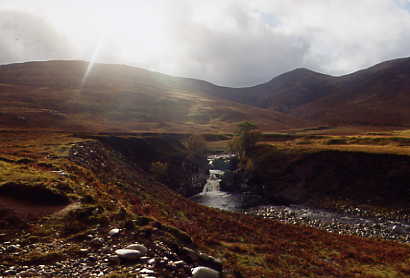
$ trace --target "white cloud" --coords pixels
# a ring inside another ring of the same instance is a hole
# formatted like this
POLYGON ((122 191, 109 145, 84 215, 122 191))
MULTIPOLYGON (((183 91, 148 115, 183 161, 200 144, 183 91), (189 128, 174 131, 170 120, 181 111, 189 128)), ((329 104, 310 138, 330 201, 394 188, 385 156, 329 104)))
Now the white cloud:
POLYGON ((204 79, 224 85, 242 86, 264 82, 281 73, 301 66, 336 75, 347 73, 389 59, 410 55, 410 5, 408 0, 311 0, 307 1, 293 0, 215 0, 201 1, 179 0, 172 1, 162 0, 121 0, 117 1, 97 0, 59 0, 1 0, 0 12, 20 14, 13 19, 14 25, 4 25, 5 17, 0 17, 2 40, 0 44, 0 64, 16 61, 63 58, 90 59, 100 39, 103 43, 96 61, 112 63, 124 63, 172 74, 204 79), (19 43, 12 39, 17 32, 21 39, 19 43))

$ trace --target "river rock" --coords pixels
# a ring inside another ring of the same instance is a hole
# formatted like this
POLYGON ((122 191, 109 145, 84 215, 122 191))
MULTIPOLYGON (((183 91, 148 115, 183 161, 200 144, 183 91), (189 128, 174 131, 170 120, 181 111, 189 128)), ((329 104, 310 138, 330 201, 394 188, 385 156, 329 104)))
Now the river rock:
POLYGON ((218 278, 220 277, 220 273, 217 271, 207 267, 203 267, 202 266, 198 267, 195 267, 192 271, 192 278, 218 278))
POLYGON ((140 251, 136 250, 128 249, 119 249, 114 252, 119 256, 119 258, 126 260, 136 260, 143 256, 142 255, 140 251))
POLYGON ((145 268, 144 268, 138 272, 141 274, 154 274, 155 272, 153 270, 145 268))
POLYGON ((143 256, 147 253, 148 250, 144 245, 140 244, 130 244, 132 245, 128 245, 125 249, 136 250, 140 252, 142 257, 143 256))
POLYGON ((115 228, 114 228, 110 230, 108 234, 111 236, 115 236, 115 235, 119 234, 120 230, 121 229, 115 228))
POLYGON ((100 247, 104 244, 104 240, 102 238, 96 237, 98 238, 94 238, 90 241, 90 245, 92 245, 94 247, 100 247))

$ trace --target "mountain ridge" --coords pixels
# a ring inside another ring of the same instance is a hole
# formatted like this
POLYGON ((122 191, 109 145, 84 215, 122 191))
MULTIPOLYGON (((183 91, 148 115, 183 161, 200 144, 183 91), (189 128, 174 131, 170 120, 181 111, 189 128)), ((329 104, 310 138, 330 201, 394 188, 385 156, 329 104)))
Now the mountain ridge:
POLYGON ((277 112, 231 101, 232 100, 217 97, 219 91, 225 89, 204 81, 174 77, 145 70, 122 65, 96 64, 88 71, 89 63, 78 61, 50 61, 46 62, 32 62, 0 66, 0 104, 0 127, 34 127, 102 131, 157 131, 192 132, 193 129, 204 132, 233 130, 238 122, 249 120, 254 122, 264 129, 281 129, 304 125, 301 121, 277 112), (83 78, 88 72, 87 79, 83 78))
MULTIPOLYGON (((252 111, 255 116, 245 113, 241 117, 227 116, 235 121, 270 118, 269 113, 278 121, 286 124, 272 124, 273 129, 320 124, 337 125, 410 126, 410 112, 407 108, 410 102, 410 58, 400 58, 379 63, 374 66, 341 76, 333 76, 313 71, 306 68, 298 68, 274 77, 269 81, 252 87, 234 88, 219 86, 207 81, 173 76, 130 66, 110 64, 95 64, 91 67, 87 61, 61 60, 41 62, 28 62, 0 66, 0 83, 46 88, 70 89, 88 91, 111 90, 113 94, 122 90, 145 94, 151 98, 151 103, 155 97, 169 97, 176 92, 190 98, 200 98, 204 101, 210 99, 216 103, 225 103, 225 108, 213 112, 213 119, 218 118, 218 113, 229 111, 232 106, 245 105, 236 108, 236 115, 241 114, 243 109, 262 109, 263 113, 252 111)), ((209 106, 202 110, 200 118, 210 118, 206 115, 209 106)), ((202 107, 199 100, 194 107, 202 107)), ((269 127, 267 122, 264 127, 269 127)))

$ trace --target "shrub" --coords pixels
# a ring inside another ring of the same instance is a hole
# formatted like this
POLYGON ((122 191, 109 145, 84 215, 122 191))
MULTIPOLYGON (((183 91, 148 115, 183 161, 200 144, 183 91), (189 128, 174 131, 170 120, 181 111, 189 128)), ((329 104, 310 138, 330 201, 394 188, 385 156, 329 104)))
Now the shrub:
POLYGON ((187 151, 187 157, 190 159, 197 158, 205 157, 208 151, 206 142, 202 135, 196 134, 191 134, 184 142, 184 146, 186 147, 187 151))
POLYGON ((154 175, 156 179, 160 180, 164 180, 167 177, 168 173, 168 165, 166 162, 156 161, 151 164, 150 172, 154 175))
POLYGON ((242 162, 246 161, 248 156, 249 151, 253 149, 256 145, 259 139, 261 134, 257 129, 257 126, 252 123, 248 122, 244 122, 239 124, 235 135, 229 144, 229 148, 232 152, 236 153, 241 161, 242 162))

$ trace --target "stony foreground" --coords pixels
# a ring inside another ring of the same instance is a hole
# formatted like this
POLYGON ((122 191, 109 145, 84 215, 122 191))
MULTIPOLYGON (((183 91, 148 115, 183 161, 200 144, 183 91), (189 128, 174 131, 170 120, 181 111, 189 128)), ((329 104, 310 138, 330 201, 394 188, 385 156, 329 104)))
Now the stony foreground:
MULTIPOLYGON (((30 234, 26 233, 22 237, 0 243, 0 252, 16 258, 26 258, 27 264, 21 263, 17 265, 0 265, 0 277, 136 277, 154 278, 159 277, 192 277, 196 278, 207 277, 219 277, 219 272, 208 267, 198 266, 198 260, 217 268, 222 269, 220 262, 212 257, 186 247, 169 246, 165 243, 158 240, 150 242, 138 233, 127 229, 111 229, 109 232, 98 230, 67 241, 57 240, 52 240, 46 243, 30 243, 30 234), (210 273, 215 276, 206 276, 210 273), (144 242, 143 245, 137 242, 144 242)), ((4 238, 6 234, 0 234, 4 238)))

